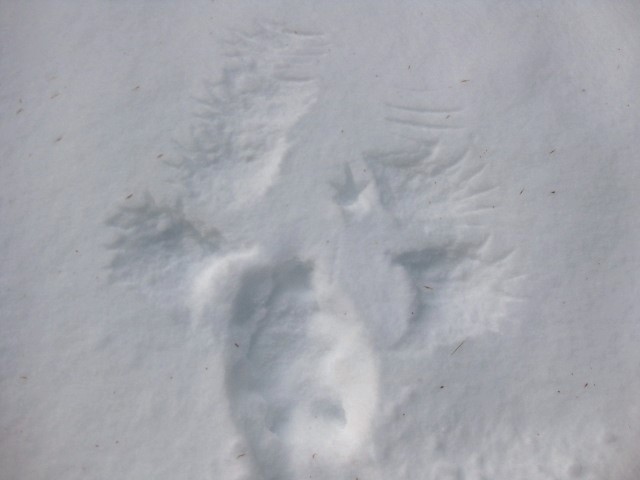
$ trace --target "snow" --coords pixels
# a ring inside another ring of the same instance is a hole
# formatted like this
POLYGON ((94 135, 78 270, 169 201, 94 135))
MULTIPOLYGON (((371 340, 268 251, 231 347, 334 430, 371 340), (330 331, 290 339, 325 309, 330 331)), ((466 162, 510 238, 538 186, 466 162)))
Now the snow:
POLYGON ((0 477, 10 479, 399 479, 637 479, 640 475, 640 368, 638 308, 640 245, 639 95, 640 9, 632 2, 313 2, 225 0, 187 2, 40 2, 0 2, 0 103, 0 226, 0 477))

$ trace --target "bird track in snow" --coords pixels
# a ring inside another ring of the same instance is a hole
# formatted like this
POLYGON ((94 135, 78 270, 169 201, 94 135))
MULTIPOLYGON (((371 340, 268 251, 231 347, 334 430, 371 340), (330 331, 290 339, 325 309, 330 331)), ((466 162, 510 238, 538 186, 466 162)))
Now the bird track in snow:
POLYGON ((184 301, 191 312, 191 329, 216 338, 225 371, 224 381, 232 417, 246 452, 237 474, 255 478, 290 480, 311 469, 321 476, 350 475, 369 458, 364 443, 371 435, 379 400, 380 374, 377 348, 406 349, 416 345, 446 346, 500 327, 514 293, 500 293, 506 279, 517 279, 510 270, 511 251, 495 251, 491 246, 493 230, 485 214, 497 203, 496 191, 484 174, 486 163, 479 161, 473 136, 463 128, 463 110, 425 107, 419 93, 412 102, 386 103, 384 119, 390 134, 366 150, 340 161, 342 151, 336 151, 335 170, 310 181, 300 176, 317 170, 323 159, 300 149, 302 135, 312 135, 320 145, 328 133, 322 124, 310 133, 296 134, 303 120, 312 118, 322 89, 319 69, 330 45, 324 35, 260 24, 252 34, 237 33, 229 43, 228 63, 217 82, 209 83, 197 107, 196 120, 178 161, 168 161, 181 188, 179 201, 170 205, 147 196, 132 205, 124 205, 108 222, 117 230, 111 271, 115 279, 126 279, 171 302, 184 301), (319 212, 307 214, 307 205, 319 205, 319 212), (327 241, 316 238, 323 232, 332 232, 327 241), (266 206, 280 206, 284 211, 270 211, 266 206), (323 217, 332 208, 340 214, 323 217), (300 220, 312 214, 311 223, 300 220), (314 451, 312 467, 307 460, 314 451))

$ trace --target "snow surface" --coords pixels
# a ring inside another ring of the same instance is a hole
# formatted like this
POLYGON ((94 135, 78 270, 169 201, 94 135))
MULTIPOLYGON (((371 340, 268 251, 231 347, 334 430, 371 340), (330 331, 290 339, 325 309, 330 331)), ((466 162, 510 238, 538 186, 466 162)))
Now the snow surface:
POLYGON ((0 1, 0 226, 0 479, 221 479, 225 480, 370 479, 640 479, 640 306, 640 180, 638 107, 640 103, 640 6, 635 2, 485 2, 138 1, 0 1))

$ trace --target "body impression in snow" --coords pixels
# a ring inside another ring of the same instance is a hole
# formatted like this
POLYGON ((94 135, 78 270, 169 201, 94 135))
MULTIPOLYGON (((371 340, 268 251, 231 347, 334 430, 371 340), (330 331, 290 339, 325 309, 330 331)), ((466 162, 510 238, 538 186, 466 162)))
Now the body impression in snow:
POLYGON ((331 46, 324 35, 261 25, 254 34, 238 34, 229 43, 229 62, 218 81, 208 85, 188 141, 174 159, 167 158, 176 192, 156 200, 150 195, 126 200, 108 222, 117 232, 111 269, 114 278, 141 285, 149 294, 175 308, 186 305, 185 326, 195 340, 205 338, 225 370, 220 386, 226 390, 228 414, 237 429, 232 457, 237 478, 294 479, 313 471, 320 478, 355 478, 363 465, 376 463, 376 417, 381 404, 392 392, 383 391, 383 353, 414 349, 452 348, 473 336, 498 329, 516 295, 517 276, 513 273, 512 251, 497 251, 492 244, 493 227, 486 213, 495 208, 496 191, 484 174, 485 166, 459 108, 427 108, 428 95, 415 92, 399 101, 379 101, 384 115, 374 120, 385 134, 374 143, 356 152, 340 143, 341 132, 314 131, 313 115, 322 115, 322 66, 331 46))

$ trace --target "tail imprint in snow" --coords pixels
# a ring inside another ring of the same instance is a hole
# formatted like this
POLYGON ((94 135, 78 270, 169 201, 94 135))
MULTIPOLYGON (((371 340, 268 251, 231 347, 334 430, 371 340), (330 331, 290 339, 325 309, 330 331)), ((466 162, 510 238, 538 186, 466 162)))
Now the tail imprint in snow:
POLYGON ((196 283, 194 289, 194 305, 198 305, 199 327, 213 321, 216 330, 226 327, 224 351, 227 390, 233 418, 244 441, 253 477, 271 480, 298 478, 303 471, 315 471, 318 475, 345 471, 350 463, 361 454, 361 442, 367 438, 376 406, 377 392, 377 371, 374 355, 366 339, 364 327, 352 308, 310 262, 294 259, 278 262, 269 261, 255 251, 215 261, 196 283), (222 313, 216 306, 229 305, 222 313), (219 295, 225 290, 227 295, 223 301, 219 295))

